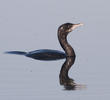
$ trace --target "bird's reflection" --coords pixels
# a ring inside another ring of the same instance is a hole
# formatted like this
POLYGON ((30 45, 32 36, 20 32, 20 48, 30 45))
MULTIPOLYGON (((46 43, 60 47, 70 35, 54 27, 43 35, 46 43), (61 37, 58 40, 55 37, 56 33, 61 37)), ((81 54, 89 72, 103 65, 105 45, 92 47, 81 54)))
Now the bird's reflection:
POLYGON ((82 84, 76 84, 76 83, 72 86, 73 85, 69 86, 64 86, 64 90, 81 90, 86 89, 86 85, 82 84))
POLYGON ((67 90, 74 90, 83 89, 87 86, 84 85, 75 83, 75 81, 73 79, 69 78, 68 73, 69 70, 74 63, 75 59, 75 57, 67 57, 63 65, 62 66, 61 71, 60 69, 59 81, 61 85, 64 85, 64 89, 67 90))
POLYGON ((59 80, 61 85, 68 86, 74 86, 75 84, 73 79, 69 78, 68 73, 69 70, 74 63, 75 59, 75 57, 67 57, 63 65, 62 66, 61 71, 60 69, 59 80))

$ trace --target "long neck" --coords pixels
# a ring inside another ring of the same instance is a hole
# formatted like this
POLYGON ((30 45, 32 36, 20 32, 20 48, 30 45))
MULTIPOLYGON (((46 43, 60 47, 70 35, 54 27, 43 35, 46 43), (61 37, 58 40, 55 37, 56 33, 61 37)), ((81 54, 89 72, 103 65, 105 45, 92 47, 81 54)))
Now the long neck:
POLYGON ((67 39, 67 35, 65 35, 65 33, 58 32, 58 39, 62 48, 63 48, 68 58, 69 57, 75 56, 75 53, 73 49, 69 43, 68 43, 67 39))

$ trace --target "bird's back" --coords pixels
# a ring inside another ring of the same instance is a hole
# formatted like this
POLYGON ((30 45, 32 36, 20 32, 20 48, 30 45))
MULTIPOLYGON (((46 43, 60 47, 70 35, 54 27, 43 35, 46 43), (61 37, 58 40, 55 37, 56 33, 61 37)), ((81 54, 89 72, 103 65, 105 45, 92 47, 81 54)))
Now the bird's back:
POLYGON ((27 53, 26 56, 34 59, 40 60, 44 60, 48 61, 53 60, 58 60, 66 58, 66 54, 64 52, 56 50, 45 49, 42 49, 33 51, 27 53))

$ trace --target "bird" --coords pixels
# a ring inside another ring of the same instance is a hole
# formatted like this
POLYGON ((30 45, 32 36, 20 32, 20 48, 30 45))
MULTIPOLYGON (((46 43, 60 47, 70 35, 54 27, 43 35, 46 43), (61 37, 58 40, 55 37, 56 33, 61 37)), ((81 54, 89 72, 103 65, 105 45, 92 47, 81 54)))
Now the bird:
POLYGON ((57 32, 58 40, 60 44, 64 51, 63 53, 63 51, 48 49, 41 49, 28 52, 20 51, 7 51, 4 53, 13 54, 24 55, 24 56, 32 58, 37 60, 50 61, 58 60, 62 59, 66 59, 64 63, 61 68, 59 76, 59 80, 60 84, 65 86, 67 88, 74 87, 75 85, 74 80, 70 78, 69 79, 68 72, 69 70, 74 63, 75 61, 76 55, 74 50, 70 44, 68 43, 67 38, 68 34, 78 27, 84 25, 81 23, 76 24, 70 23, 65 23, 61 25, 60 25, 57 32))

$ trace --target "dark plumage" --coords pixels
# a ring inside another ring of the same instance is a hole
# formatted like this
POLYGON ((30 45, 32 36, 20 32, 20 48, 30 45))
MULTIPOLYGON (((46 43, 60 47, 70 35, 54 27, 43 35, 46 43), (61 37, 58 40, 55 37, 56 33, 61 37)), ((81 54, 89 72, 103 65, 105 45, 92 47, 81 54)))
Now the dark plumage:
POLYGON ((44 49, 39 49, 41 50, 37 50, 29 52, 16 51, 12 51, 4 52, 10 54, 24 55, 24 56, 32 58, 38 60, 50 61, 63 59, 66 58, 66 54, 64 52, 56 50, 44 49))

